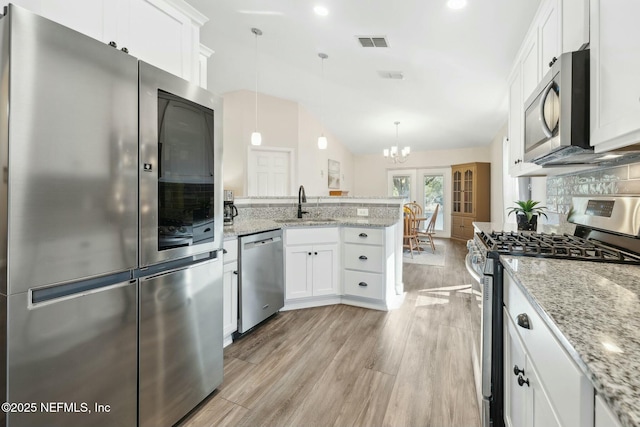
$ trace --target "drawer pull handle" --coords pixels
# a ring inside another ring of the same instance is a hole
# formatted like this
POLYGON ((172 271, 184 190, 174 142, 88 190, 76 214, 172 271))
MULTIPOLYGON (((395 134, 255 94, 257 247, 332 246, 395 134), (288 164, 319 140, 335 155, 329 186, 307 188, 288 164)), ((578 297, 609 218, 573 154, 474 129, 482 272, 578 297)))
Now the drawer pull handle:
POLYGON ((529 319, 527 314, 526 313, 522 313, 517 316, 517 324, 521 327, 525 329, 531 329, 531 327, 529 319))
POLYGON ((524 375, 525 373, 524 369, 520 369, 517 365, 515 365, 513 371, 515 376, 522 374, 524 375))
POLYGON ((366 287, 369 285, 365 282, 360 282, 359 285, 361 287, 366 287))
POLYGON ((367 260, 368 258, 364 255, 362 255, 358 257, 360 258, 358 259, 363 260, 367 260))
POLYGON ((521 387, 525 384, 527 384, 528 387, 530 387, 530 384, 528 378, 526 380, 521 376, 523 375, 519 375, 518 378, 518 383, 521 387))
POLYGON ((369 236, 365 233, 361 233, 360 232, 359 237, 363 238, 367 238, 369 236))

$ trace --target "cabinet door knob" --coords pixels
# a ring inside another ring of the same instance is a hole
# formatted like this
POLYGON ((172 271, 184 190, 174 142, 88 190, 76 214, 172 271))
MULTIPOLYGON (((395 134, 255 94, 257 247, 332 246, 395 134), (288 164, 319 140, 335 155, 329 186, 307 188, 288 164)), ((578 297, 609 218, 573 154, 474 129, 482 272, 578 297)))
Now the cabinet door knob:
POLYGON ((522 369, 521 369, 516 365, 515 365, 513 371, 515 376, 517 376, 521 374, 525 375, 525 371, 522 369))
POLYGON ((360 258, 358 259, 363 260, 367 260, 368 258, 366 256, 362 255, 358 257, 360 258))
POLYGON ((552 67, 555 62, 557 61, 557 57, 554 56, 550 62, 549 63, 549 67, 552 67))
POLYGON ((361 287, 366 287, 369 285, 365 282, 360 282, 359 285, 361 287))
POLYGON ((234 276, 235 275, 238 275, 238 271, 233 271, 234 276))
POLYGON ((525 384, 527 384, 528 387, 530 387, 530 384, 528 378, 526 380, 521 376, 523 375, 519 375, 517 380, 519 385, 522 387, 525 384))
POLYGON ((318 255, 318 253, 316 252, 314 252, 314 255, 318 255))
POLYGON ((227 250, 223 248, 223 250, 222 248, 223 254, 227 254, 229 252, 227 250))
POLYGON ((311 254, 312 256, 312 252, 308 252, 309 257, 311 254))
POLYGON ((360 232, 359 237, 363 238, 367 238, 369 236, 365 233, 361 233, 360 232))
POLYGON ((531 329, 531 327, 529 319, 527 314, 526 313, 522 313, 517 316, 516 320, 518 325, 523 328, 526 329, 531 329))

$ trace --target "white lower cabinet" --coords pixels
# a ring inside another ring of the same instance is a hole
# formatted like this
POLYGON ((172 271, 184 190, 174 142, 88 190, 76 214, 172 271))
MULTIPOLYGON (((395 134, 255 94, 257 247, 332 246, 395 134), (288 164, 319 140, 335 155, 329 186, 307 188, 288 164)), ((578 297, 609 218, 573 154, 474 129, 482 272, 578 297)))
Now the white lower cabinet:
POLYGON ((286 300, 317 296, 338 295, 338 243, 332 244, 306 245, 299 245, 287 247, 285 253, 286 272, 285 276, 286 290, 285 296, 286 300))
POLYGON ((581 427, 594 425, 594 389, 587 377, 578 367, 538 314, 510 275, 504 274, 504 412, 505 424, 510 427, 581 427))
POLYGON ((305 298, 332 296, 336 296, 340 293, 339 284, 339 233, 337 228, 318 228, 308 229, 285 229, 285 300, 290 301, 305 298))
POLYGON ((380 304, 384 306, 387 288, 394 289, 394 283, 393 262, 386 262, 393 259, 393 227, 382 229, 366 229, 353 227, 343 229, 343 274, 345 302, 355 305, 363 305, 367 303, 375 305, 380 304))
POLYGON ((606 403, 600 395, 596 395, 595 402, 595 427, 623 427, 615 414, 614 414, 606 403))
POLYGON ((504 328, 505 344, 504 348, 505 354, 504 366, 505 400, 504 412, 505 416, 505 426, 510 427, 562 427, 543 388, 538 375, 534 368, 530 356, 525 350, 516 330, 516 326, 508 316, 508 313, 505 308, 505 324, 504 328))
POLYGON ((235 238, 234 240, 225 241, 223 247, 226 252, 223 256, 223 338, 225 346, 231 344, 233 333, 237 331, 238 313, 238 241, 235 238))

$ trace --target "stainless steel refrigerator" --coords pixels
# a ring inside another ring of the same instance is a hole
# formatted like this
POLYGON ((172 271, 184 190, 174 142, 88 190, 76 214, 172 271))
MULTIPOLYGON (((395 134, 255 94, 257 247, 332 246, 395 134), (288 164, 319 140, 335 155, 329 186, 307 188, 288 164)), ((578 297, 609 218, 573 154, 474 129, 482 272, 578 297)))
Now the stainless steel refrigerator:
POLYGON ((222 267, 217 248, 222 247, 221 114, 219 101, 204 90, 143 63, 132 56, 12 5, 0 20, 0 162, 3 170, 0 185, 0 367, 0 400, 16 404, 2 415, 2 426, 120 426, 173 424, 222 382, 222 267))

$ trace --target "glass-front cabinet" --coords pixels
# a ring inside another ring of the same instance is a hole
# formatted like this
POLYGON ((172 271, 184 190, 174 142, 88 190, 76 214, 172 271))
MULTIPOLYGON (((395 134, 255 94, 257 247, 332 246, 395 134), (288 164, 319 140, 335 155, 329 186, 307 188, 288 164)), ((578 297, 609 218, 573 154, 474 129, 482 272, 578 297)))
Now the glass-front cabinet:
POLYGON ((452 165, 452 224, 451 237, 467 240, 473 238, 473 221, 482 222, 490 221, 490 163, 475 163, 452 165))

